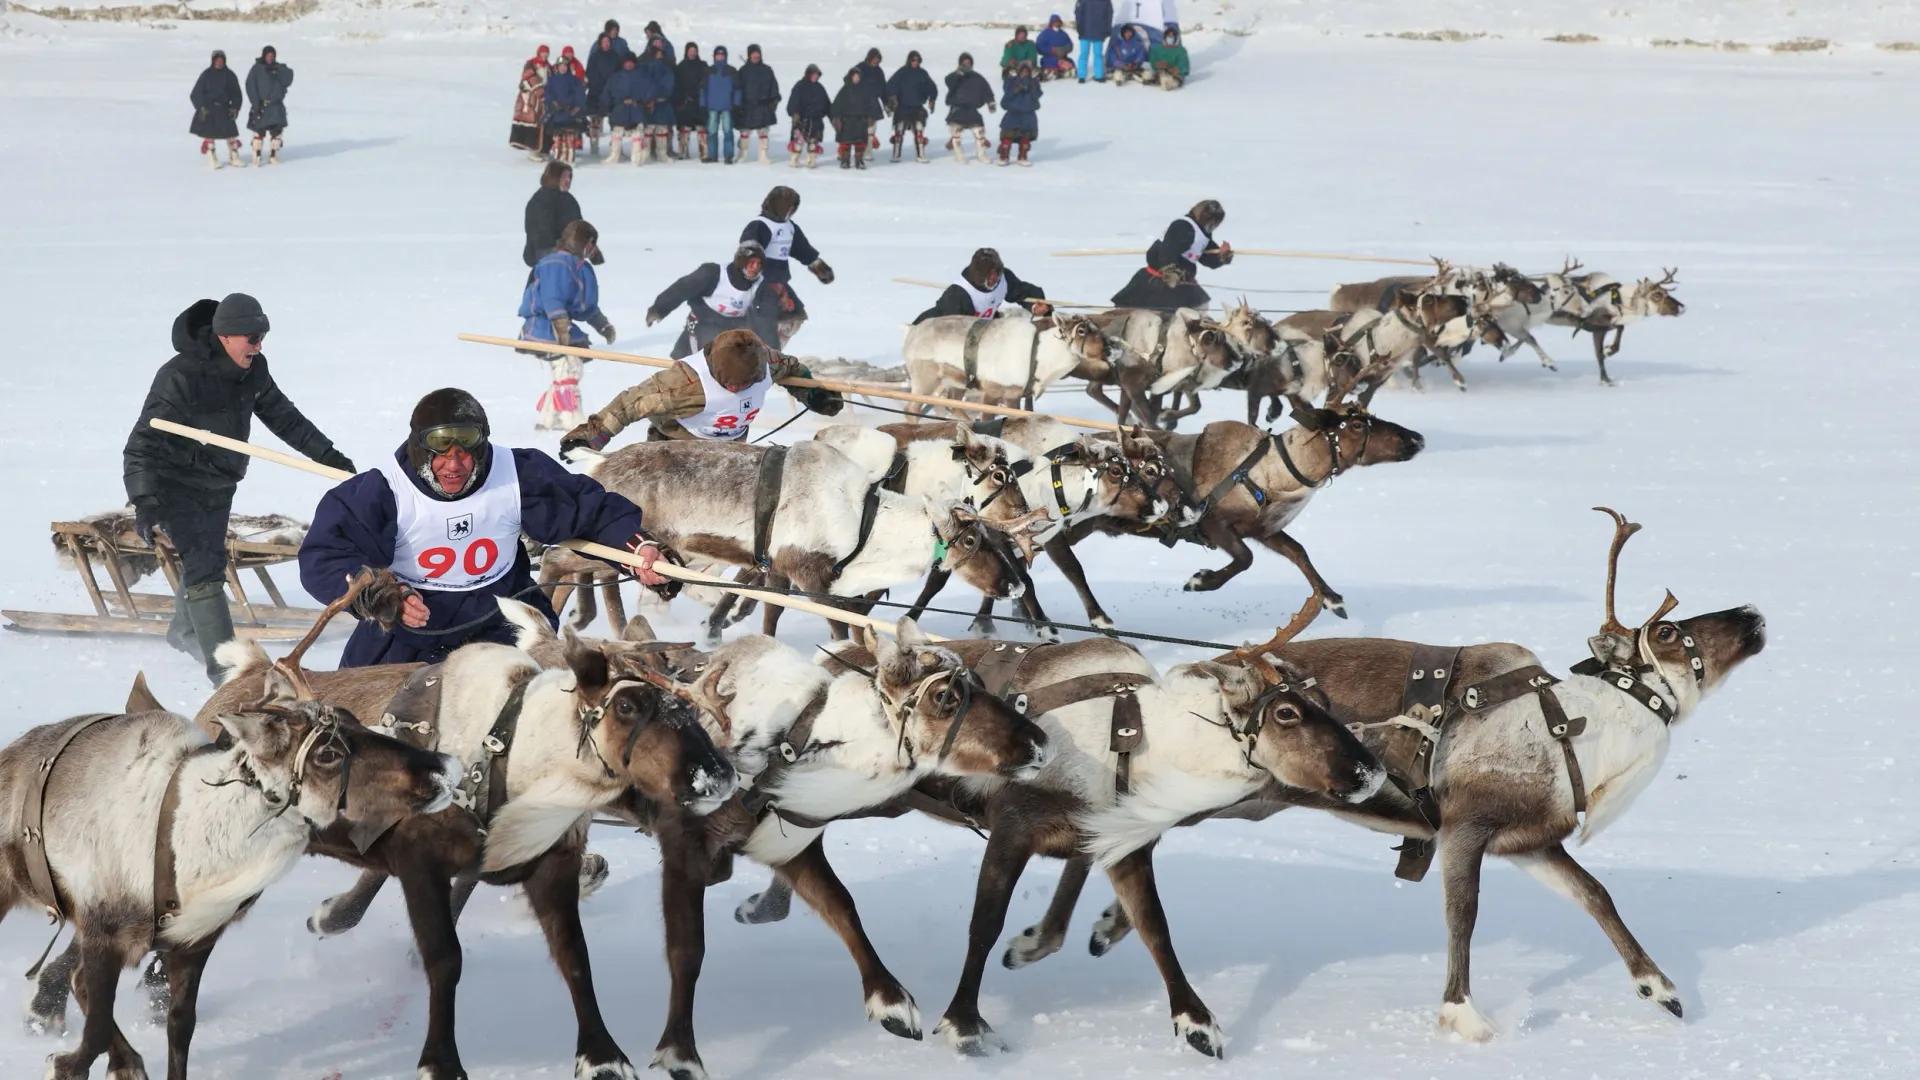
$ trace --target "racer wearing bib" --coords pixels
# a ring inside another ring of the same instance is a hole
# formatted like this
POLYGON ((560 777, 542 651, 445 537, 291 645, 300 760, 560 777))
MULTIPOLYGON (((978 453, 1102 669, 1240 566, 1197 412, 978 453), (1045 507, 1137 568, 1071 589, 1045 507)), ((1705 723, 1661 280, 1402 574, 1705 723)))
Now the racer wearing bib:
MULTIPOLYGON (((729 330, 717 336, 697 357, 684 360, 629 389, 564 437, 560 447, 563 458, 579 447, 599 452, 619 432, 643 419, 649 423, 648 441, 691 439, 737 441, 747 437, 748 430, 777 380, 812 377, 803 363, 766 346, 747 330, 729 330)), ((844 405, 839 393, 819 388, 788 388, 788 392, 812 411, 831 417, 844 405)))
POLYGON ((811 271, 822 284, 832 284, 835 275, 792 217, 800 205, 800 195, 789 187, 775 186, 763 201, 760 215, 748 222, 739 238, 743 243, 750 241, 761 245, 765 256, 763 277, 779 301, 779 347, 784 347, 808 317, 804 305, 791 286, 792 262, 797 261, 811 271))
POLYGON ((1203 311, 1210 305, 1210 296, 1196 281, 1198 268, 1217 269, 1232 262, 1233 254, 1230 244, 1215 240, 1213 234, 1224 221, 1225 213, 1219 201, 1208 199, 1196 204, 1187 215, 1171 222, 1162 237, 1151 243, 1146 256, 1146 263, 1112 299, 1116 306, 1168 311, 1188 306, 1203 311))
POLYGON ((1005 267, 996 249, 983 248, 977 250, 959 277, 943 291, 933 307, 922 313, 914 320, 916 324, 935 317, 952 316, 995 317, 1008 303, 1029 308, 1036 317, 1051 314, 1052 306, 1046 302, 1044 290, 1037 285, 1024 281, 1005 267))
POLYGON ((740 243, 727 267, 708 262, 672 284, 658 296, 646 313, 646 325, 654 325, 683 304, 689 309, 684 332, 677 339, 669 356, 678 361, 707 346, 722 332, 735 329, 749 330, 770 347, 778 348, 780 302, 774 290, 765 286, 766 253, 758 242, 748 241, 740 243))
MULTIPOLYGON (((379 572, 349 610, 360 620, 342 655, 340 668, 404 662, 437 662, 460 645, 478 641, 513 643, 513 629, 500 614, 495 598, 505 596, 528 603, 558 624, 548 599, 534 584, 522 533, 546 544, 577 537, 635 551, 648 566, 666 552, 642 530, 642 510, 585 475, 573 474, 540 450, 493 448, 484 408, 466 391, 449 388, 430 393, 413 409, 409 438, 387 461, 334 487, 322 498, 298 557, 302 583, 314 598, 327 604, 344 594, 349 577, 370 566, 379 572)), ((667 579, 644 568, 637 575, 645 585, 663 587, 667 579)))

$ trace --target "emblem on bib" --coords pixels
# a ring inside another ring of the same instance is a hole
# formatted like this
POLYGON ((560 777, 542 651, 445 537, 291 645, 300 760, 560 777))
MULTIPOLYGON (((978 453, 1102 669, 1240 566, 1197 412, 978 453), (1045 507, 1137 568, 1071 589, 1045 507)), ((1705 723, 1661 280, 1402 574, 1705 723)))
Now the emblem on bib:
POLYGON ((447 519, 447 535, 449 540, 461 540, 469 538, 473 531, 473 515, 470 513, 447 519))

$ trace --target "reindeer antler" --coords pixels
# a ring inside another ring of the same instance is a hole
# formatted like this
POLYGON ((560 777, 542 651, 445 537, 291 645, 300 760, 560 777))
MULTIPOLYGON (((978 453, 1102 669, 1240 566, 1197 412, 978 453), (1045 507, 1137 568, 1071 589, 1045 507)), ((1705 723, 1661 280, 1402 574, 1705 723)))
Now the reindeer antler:
POLYGON ((1231 662, 1238 661, 1247 663, 1269 683, 1278 683, 1283 681, 1274 666, 1263 655, 1287 643, 1308 627, 1318 616, 1323 606, 1321 594, 1315 589, 1289 623, 1277 629, 1271 640, 1256 646, 1248 645, 1215 658, 1216 662, 1231 662))
POLYGON ((1618 560, 1622 550, 1630 537, 1640 530, 1642 526, 1628 521, 1622 514, 1608 507, 1593 507, 1594 510, 1608 514, 1615 521, 1615 534, 1609 551, 1605 599, 1605 620, 1601 628, 1602 632, 1630 635, 1632 631, 1621 623, 1616 616, 1615 592, 1618 560))
POLYGON ((1676 267, 1670 269, 1663 267, 1664 277, 1654 284, 1656 288, 1662 288, 1671 285, 1677 285, 1676 277, 1677 279, 1678 268, 1676 267))
POLYGON ((294 688, 298 700, 314 700, 314 694, 300 663, 306 652, 314 644, 332 618, 348 608, 372 581, 372 572, 362 571, 349 578, 346 592, 321 610, 314 624, 285 657, 275 661, 273 666, 283 674, 294 688))
POLYGON ((1561 273, 1564 276, 1570 275, 1575 271, 1583 268, 1583 263, 1570 255, 1565 257, 1563 269, 1561 273))

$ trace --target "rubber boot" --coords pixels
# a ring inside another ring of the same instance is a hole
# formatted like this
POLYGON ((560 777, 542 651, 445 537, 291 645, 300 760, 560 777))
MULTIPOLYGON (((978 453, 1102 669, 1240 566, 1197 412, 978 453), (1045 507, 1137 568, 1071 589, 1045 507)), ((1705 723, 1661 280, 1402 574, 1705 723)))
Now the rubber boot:
POLYGON ((219 687, 224 671, 215 659, 216 649, 235 637, 229 605, 224 592, 224 582, 215 581, 189 587, 185 593, 185 606, 204 661, 206 674, 212 686, 219 687))
POLYGON ((990 144, 984 127, 973 129, 976 142, 976 146, 979 160, 984 163, 992 161, 991 152, 989 148, 990 144))
POLYGON ((168 644, 177 650, 195 658, 201 658, 202 654, 199 648, 184 592, 176 594, 174 601, 174 609, 166 637, 168 644))
POLYGON ((1018 149, 1018 165, 1025 167, 1030 167, 1029 153, 1031 140, 1023 138, 1019 140, 1018 149))

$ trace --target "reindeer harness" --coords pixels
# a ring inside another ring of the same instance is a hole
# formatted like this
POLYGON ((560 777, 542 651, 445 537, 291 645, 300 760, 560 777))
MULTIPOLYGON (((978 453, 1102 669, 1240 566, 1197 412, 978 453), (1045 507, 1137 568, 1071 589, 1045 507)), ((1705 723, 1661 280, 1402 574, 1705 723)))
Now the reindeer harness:
POLYGON ((973 667, 987 690, 1023 716, 1034 717, 1074 704, 1110 697, 1114 703, 1110 726, 1109 751, 1116 754, 1115 781, 1117 794, 1126 795, 1130 789, 1131 757, 1143 739, 1141 710, 1136 694, 1138 687, 1152 681, 1149 677, 1129 672, 1096 673, 1074 677, 1033 689, 1016 690, 1021 670, 1029 659, 1056 646, 1051 644, 1023 645, 998 642, 973 667))
MULTIPOLYGON (((978 352, 983 334, 997 321, 993 317, 975 319, 969 326, 963 344, 964 387, 969 390, 978 389, 980 385, 978 377, 978 352)), ((1027 372, 1021 394, 1021 407, 1031 411, 1034 407, 1034 396, 1037 379, 1038 353, 1041 341, 1042 328, 1036 323, 1030 345, 1027 372)))

